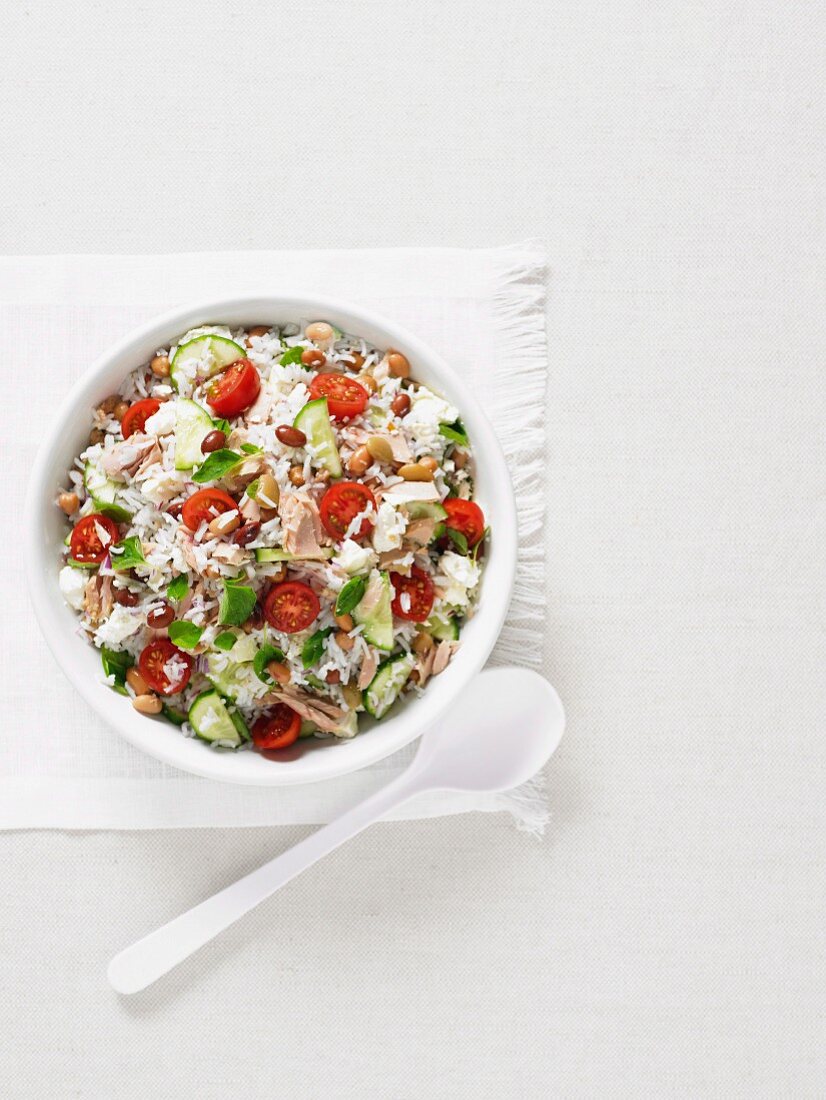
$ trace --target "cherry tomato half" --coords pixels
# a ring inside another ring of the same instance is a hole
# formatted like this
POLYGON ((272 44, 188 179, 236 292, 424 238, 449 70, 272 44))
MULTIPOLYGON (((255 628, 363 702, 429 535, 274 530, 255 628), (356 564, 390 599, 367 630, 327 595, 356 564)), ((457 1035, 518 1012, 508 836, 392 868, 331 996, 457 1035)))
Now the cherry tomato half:
POLYGON ((336 420, 351 419, 363 412, 367 405, 370 396, 366 388, 352 378, 340 373, 317 374, 308 387, 312 399, 327 398, 329 414, 336 420))
POLYGON ((303 582, 292 581, 275 584, 268 592, 264 602, 264 615, 268 622, 274 629, 288 634, 297 633, 308 628, 320 613, 320 603, 312 588, 303 582))
POLYGON ((254 403, 260 392, 260 377, 254 364, 249 359, 240 359, 229 365, 207 389, 206 398, 208 403, 219 416, 227 418, 239 415, 254 403))
POLYGON ((295 742, 299 735, 301 727, 301 717, 285 703, 279 703, 264 716, 258 719, 253 726, 251 732, 252 740, 257 747, 264 750, 276 750, 286 748, 295 742))
MULTIPOLYGON (((369 507, 376 508, 376 502, 371 490, 359 482, 341 481, 329 487, 322 498, 319 507, 320 517, 327 532, 334 538, 343 540, 351 523, 357 515, 369 507)), ((349 536, 356 541, 362 541, 373 528, 373 523, 369 518, 365 518, 357 532, 349 536)))
POLYGON ((124 415, 121 424, 123 437, 127 438, 133 434, 144 432, 146 421, 160 409, 160 402, 154 398, 146 398, 132 404, 124 415))
POLYGON ((160 638, 152 641, 143 649, 138 659, 138 668, 147 685, 155 692, 165 695, 176 694, 183 690, 191 676, 193 662, 191 656, 182 651, 166 638, 160 638), (177 679, 171 681, 164 668, 172 658, 178 658, 177 664, 181 666, 177 679))
POLYGON ((468 547, 474 547, 484 535, 485 523, 484 515, 481 509, 475 502, 459 498, 450 498, 443 501, 443 505, 447 512, 446 526, 461 533, 466 539, 468 547))
POLYGON ((197 531, 202 522, 210 522, 223 513, 237 509, 237 502, 228 494, 218 489, 207 488, 196 492, 184 502, 181 514, 184 525, 192 531, 197 531))
POLYGON ((111 545, 118 541, 119 535, 118 527, 113 520, 99 513, 92 513, 79 521, 73 529, 70 540, 70 552, 73 560, 84 563, 102 563, 111 545), (108 541, 101 537, 98 526, 109 536, 108 541))
POLYGON ((391 572, 391 581, 395 592, 391 607, 394 615, 409 621, 422 622, 428 618, 434 602, 434 587, 430 576, 418 567, 413 565, 410 577, 391 572))

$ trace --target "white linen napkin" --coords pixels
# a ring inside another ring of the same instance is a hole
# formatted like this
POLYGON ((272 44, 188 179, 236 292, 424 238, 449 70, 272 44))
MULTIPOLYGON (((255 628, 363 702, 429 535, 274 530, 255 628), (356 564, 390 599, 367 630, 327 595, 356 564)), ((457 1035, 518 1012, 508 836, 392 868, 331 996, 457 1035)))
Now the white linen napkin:
MULTIPOLYGON (((238 787, 190 776, 145 757, 100 721, 72 689, 50 656, 30 608, 14 531, 20 520, 28 473, 45 426, 70 385, 110 343, 155 314, 196 299, 255 293, 311 293, 339 297, 373 308, 411 329, 441 352, 469 381, 497 430, 512 472, 519 512, 520 560, 513 606, 490 663, 540 664, 544 613, 543 512, 544 399, 547 367, 544 321, 545 258, 540 244, 532 242, 494 250, 408 249, 378 251, 254 252, 137 256, 0 257, 0 331, 5 359, 0 377, 4 430, 0 435, 6 496, 6 532, 0 540, 0 592, 4 620, 0 650, 4 709, 0 730, 0 828, 125 829, 323 823, 397 774, 413 756, 414 745, 360 772, 322 783, 287 789, 238 787)), ((473 810, 510 810, 520 827, 541 833, 547 814, 542 783, 539 779, 514 792, 489 796, 443 793, 411 801, 392 815, 399 818, 427 817, 473 810)))

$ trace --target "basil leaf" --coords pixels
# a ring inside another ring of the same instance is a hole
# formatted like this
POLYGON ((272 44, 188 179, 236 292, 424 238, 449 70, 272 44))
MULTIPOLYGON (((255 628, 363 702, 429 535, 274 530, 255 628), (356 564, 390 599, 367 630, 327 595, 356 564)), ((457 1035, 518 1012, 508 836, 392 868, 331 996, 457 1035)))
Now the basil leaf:
POLYGON ((140 564, 146 564, 140 540, 137 536, 131 536, 119 542, 109 550, 113 569, 117 571, 124 571, 132 568, 140 564))
POLYGON ((116 651, 102 645, 101 650, 101 660, 105 676, 114 676, 113 689, 122 694, 127 694, 125 684, 126 672, 134 663, 133 657, 127 651, 116 651))
POLYGON ((215 430, 220 431, 227 437, 229 436, 232 430, 232 426, 228 420, 223 418, 213 420, 213 426, 215 430))
POLYGON ((165 718, 173 724, 177 726, 182 726, 187 720, 188 716, 186 712, 177 709, 164 702, 162 705, 162 713, 165 718))
POLYGON ((276 647, 271 645, 265 645, 258 652, 253 661, 253 667, 256 674, 261 681, 266 684, 273 683, 272 678, 268 672, 266 667, 271 661, 283 662, 285 657, 282 651, 276 647))
POLYGON ((249 587, 234 581, 225 580, 223 593, 220 601, 218 622, 222 625, 242 625, 249 617, 255 607, 256 597, 254 590, 249 587))
POLYGON ((446 533, 460 553, 467 556, 468 550, 467 538, 463 533, 447 525, 446 533))
POLYGON ((225 631, 217 635, 213 642, 213 646, 218 649, 224 651, 228 651, 232 649, 238 637, 233 632, 225 631))
POLYGON ((460 420, 456 420, 453 424, 440 424, 439 431, 443 437, 463 447, 469 446, 469 441, 466 430, 460 420))
POLYGON ((305 348, 299 345, 289 348, 282 356, 279 361, 282 366, 301 363, 301 357, 305 348))
POLYGON ((167 598, 173 601, 178 602, 186 596, 189 587, 187 574, 182 574, 175 577, 169 585, 167 589, 167 598))
POLYGON ((326 628, 316 632, 307 639, 304 644, 302 650, 302 662, 305 668, 307 668, 318 663, 324 651, 324 642, 328 635, 332 632, 332 628, 326 628))
POLYGON ((262 453, 262 448, 258 446, 247 443, 241 444, 240 450, 248 454, 253 454, 262 453))
POLYGON ((366 581, 364 577, 357 576, 349 580, 339 592, 335 606, 335 615, 347 615, 362 600, 366 586, 366 581))
POLYGON ((223 476, 234 466, 241 461, 243 456, 236 452, 226 449, 220 449, 209 454, 206 459, 191 479, 199 484, 215 480, 223 476))
POLYGON ((190 650, 194 648, 198 643, 203 632, 203 628, 191 622, 182 620, 178 620, 169 624, 168 631, 168 635, 170 640, 181 649, 190 650))

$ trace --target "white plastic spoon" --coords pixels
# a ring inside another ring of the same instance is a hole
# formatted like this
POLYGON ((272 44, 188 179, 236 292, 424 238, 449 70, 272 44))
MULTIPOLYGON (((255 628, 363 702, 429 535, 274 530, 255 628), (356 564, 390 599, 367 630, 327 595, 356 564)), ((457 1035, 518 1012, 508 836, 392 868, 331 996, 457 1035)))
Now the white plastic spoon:
POLYGON ((473 680, 434 729, 423 735, 418 752, 408 769, 385 787, 282 854, 130 946, 111 960, 107 978, 116 991, 129 995, 147 987, 311 865, 388 812, 415 795, 431 790, 504 791, 532 778, 556 749, 564 729, 564 711, 556 692, 542 677, 526 669, 502 669, 487 670, 473 680))

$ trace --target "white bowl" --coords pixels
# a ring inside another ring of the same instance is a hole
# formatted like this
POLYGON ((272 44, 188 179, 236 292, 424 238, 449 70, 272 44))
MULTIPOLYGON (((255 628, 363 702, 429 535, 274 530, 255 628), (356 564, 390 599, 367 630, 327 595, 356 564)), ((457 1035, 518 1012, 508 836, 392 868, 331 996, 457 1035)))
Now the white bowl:
POLYGON ((94 710, 133 745, 161 761, 195 774, 227 782, 268 786, 291 785, 326 779, 361 768, 385 757, 412 741, 443 712, 484 664, 500 632, 510 600, 515 571, 517 543, 516 510, 508 471, 494 432, 469 389, 443 359, 413 335, 377 315, 332 299, 262 297, 198 303, 166 314, 137 329, 100 357, 71 391, 46 434, 32 474, 27 505, 28 579, 35 612, 51 651, 69 679, 94 710), (185 738, 169 723, 140 716, 125 698, 104 686, 99 652, 77 635, 77 616, 65 603, 57 586, 66 522, 53 501, 74 459, 87 442, 93 407, 119 387, 126 375, 189 328, 208 323, 225 323, 231 327, 283 323, 322 318, 381 347, 396 346, 410 358, 414 378, 434 388, 456 405, 467 428, 475 453, 477 498, 492 528, 477 614, 463 627, 461 646, 444 673, 430 682, 421 698, 414 695, 395 707, 389 716, 350 741, 304 740, 294 758, 274 761, 251 751, 216 752, 198 740, 185 738))

